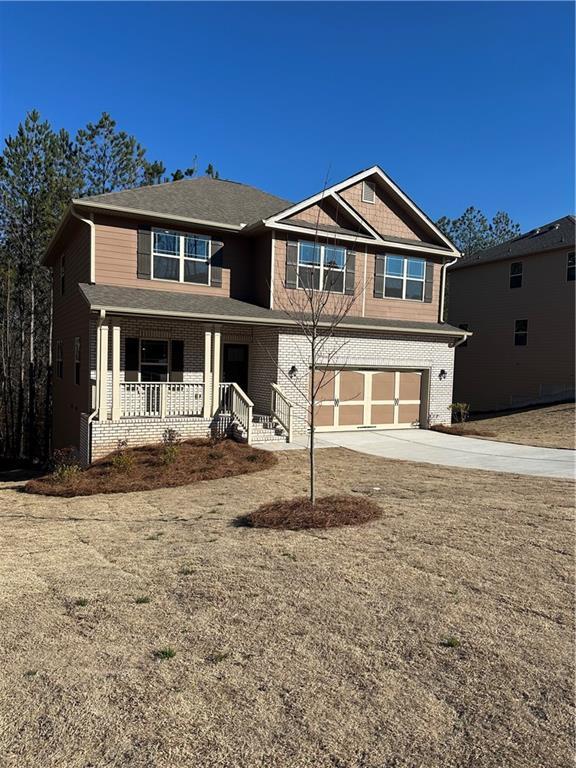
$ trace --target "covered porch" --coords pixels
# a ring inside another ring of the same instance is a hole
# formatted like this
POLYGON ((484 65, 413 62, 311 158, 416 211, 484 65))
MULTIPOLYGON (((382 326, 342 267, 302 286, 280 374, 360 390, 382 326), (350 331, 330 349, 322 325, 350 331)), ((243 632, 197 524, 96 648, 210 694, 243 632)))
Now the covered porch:
POLYGON ((229 431, 236 437, 249 443, 272 438, 290 440, 292 436, 292 406, 277 384, 277 333, 268 328, 141 317, 101 315, 93 322, 92 387, 92 422, 97 422, 100 433, 108 425, 108 432, 118 434, 122 424, 127 434, 137 434, 138 440, 146 436, 146 432, 157 437, 158 422, 187 436, 229 431))

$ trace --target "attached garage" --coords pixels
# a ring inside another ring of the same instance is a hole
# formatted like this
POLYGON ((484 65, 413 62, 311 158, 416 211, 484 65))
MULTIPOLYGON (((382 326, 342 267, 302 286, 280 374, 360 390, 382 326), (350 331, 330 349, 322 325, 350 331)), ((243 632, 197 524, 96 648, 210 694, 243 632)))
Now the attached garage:
POLYGON ((315 424, 319 431, 385 428, 405 428, 418 427, 422 418, 421 414, 424 396, 424 372, 411 370, 334 370, 326 369, 317 373, 316 380, 319 389, 316 397, 315 424))

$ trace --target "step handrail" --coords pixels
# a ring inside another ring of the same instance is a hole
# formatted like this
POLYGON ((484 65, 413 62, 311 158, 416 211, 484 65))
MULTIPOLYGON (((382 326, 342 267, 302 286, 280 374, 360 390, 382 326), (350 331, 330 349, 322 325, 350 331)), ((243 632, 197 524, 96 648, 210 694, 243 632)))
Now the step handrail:
POLYGON ((254 403, 236 382, 230 382, 230 412, 232 417, 236 419, 246 432, 246 439, 248 444, 251 444, 252 434, 252 429, 253 411, 254 403))
POLYGON ((293 424, 293 405, 276 383, 271 383, 271 414, 281 425, 287 433, 288 437, 288 442, 291 443, 293 434, 292 426, 293 424))

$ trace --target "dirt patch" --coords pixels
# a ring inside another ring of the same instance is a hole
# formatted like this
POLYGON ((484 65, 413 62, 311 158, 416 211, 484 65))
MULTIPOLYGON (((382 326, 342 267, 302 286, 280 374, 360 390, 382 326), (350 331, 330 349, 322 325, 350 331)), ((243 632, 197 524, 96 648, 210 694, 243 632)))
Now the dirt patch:
POLYGON ((211 480, 259 471, 277 464, 276 454, 230 440, 212 441, 199 439, 186 441, 176 445, 157 445, 123 450, 100 460, 84 470, 56 473, 31 480, 24 486, 27 493, 66 497, 83 496, 105 493, 121 493, 187 485, 206 480, 211 480))
POLYGON ((289 500, 283 500, 260 506, 254 511, 239 519, 240 523, 251 527, 270 528, 277 528, 289 530, 297 530, 315 528, 319 529, 350 525, 359 525, 378 518, 383 514, 381 508, 366 498, 356 497, 348 495, 332 495, 318 498, 313 505, 308 497, 299 497, 289 500))
POLYGON ((348 494, 368 497, 382 509, 382 516, 365 526, 297 531, 235 527, 233 520, 267 502, 304 495, 307 488, 307 455, 297 450, 278 453, 278 465, 257 473, 148 492, 62 499, 0 490, 0 755, 3 768, 222 768, 392 768, 499 768, 566 767, 572 765, 574 655, 573 482, 398 462, 339 449, 318 450, 318 495, 348 494))

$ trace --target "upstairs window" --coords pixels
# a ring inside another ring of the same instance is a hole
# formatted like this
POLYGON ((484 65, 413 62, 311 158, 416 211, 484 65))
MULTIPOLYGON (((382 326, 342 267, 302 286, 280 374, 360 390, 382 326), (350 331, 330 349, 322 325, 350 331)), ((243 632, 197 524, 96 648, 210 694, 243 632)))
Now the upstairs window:
POLYGON ((395 255, 386 255, 385 262, 384 289, 384 297, 420 301, 424 301, 424 292, 426 265, 425 259, 395 255))
POLYGON ((210 238, 206 236, 184 233, 167 230, 154 230, 152 234, 152 279, 156 279, 210 285, 210 238))
POLYGON ((76 336, 74 340, 74 370, 75 384, 80 385, 80 377, 81 355, 81 341, 80 337, 76 336))
POLYGON ((65 257, 63 254, 60 261, 60 295, 64 295, 65 291, 65 257))
POLYGON ((523 262, 515 262, 510 264, 509 283, 510 289, 520 288, 522 286, 523 266, 523 262))
POLYGON ((574 281, 575 279, 576 259, 575 252, 568 253, 567 262, 567 281, 574 281))
POLYGON ((330 245, 322 245, 311 242, 299 241, 298 246, 298 280, 299 286, 305 288, 320 289, 343 293, 345 285, 346 255, 346 248, 330 245))
POLYGON ((63 378, 63 342, 60 340, 56 340, 56 374, 58 378, 63 378))
POLYGON ((362 186, 362 201, 368 203, 375 204, 375 186, 374 182, 368 181, 363 181, 362 186))
POLYGON ((526 346, 527 344, 528 322, 527 318, 525 319, 515 321, 514 338, 514 346, 526 346))

